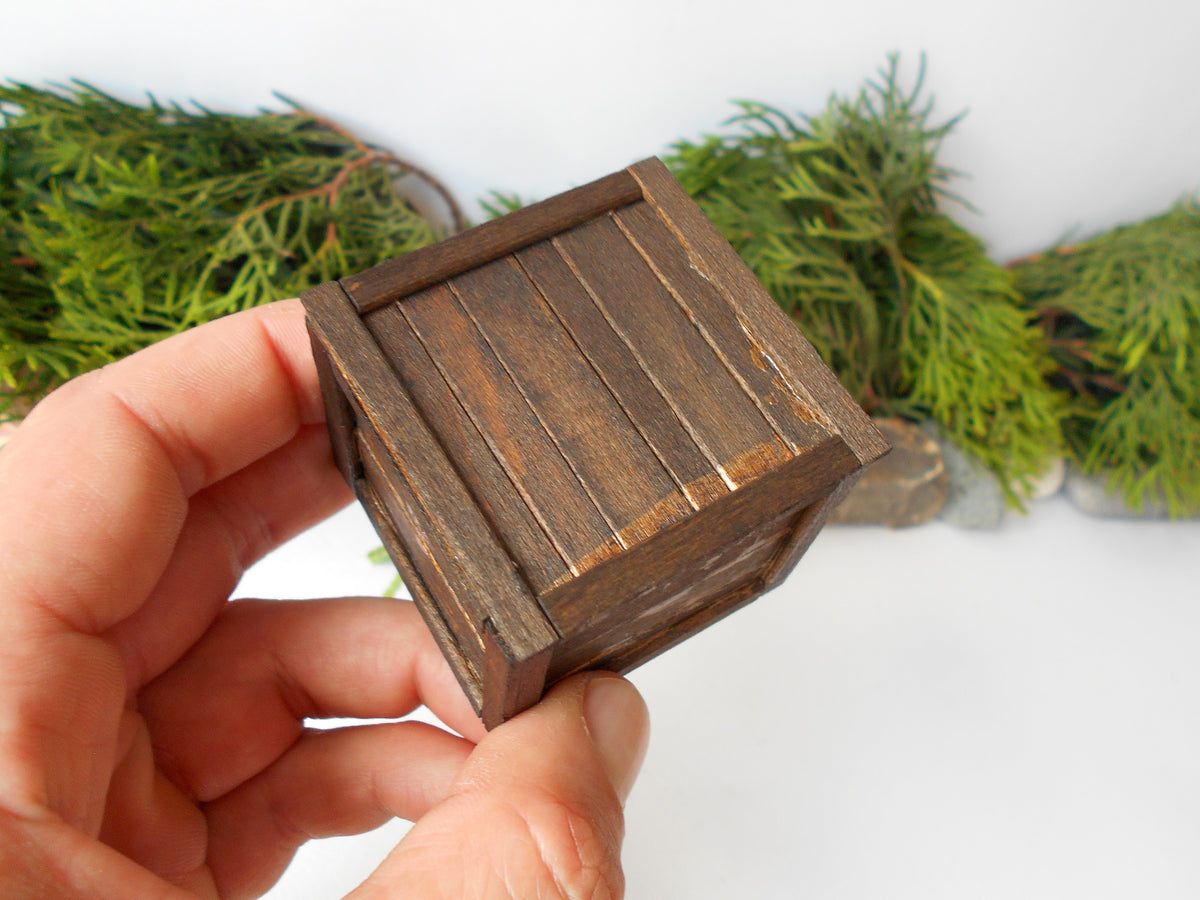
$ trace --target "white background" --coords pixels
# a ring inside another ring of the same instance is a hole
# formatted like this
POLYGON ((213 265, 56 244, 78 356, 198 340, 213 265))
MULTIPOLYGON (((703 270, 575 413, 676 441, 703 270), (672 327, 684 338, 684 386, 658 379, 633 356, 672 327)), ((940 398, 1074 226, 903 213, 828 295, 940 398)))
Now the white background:
MULTIPOLYGON (((644 774, 630 804, 626 856, 630 898, 1200 897, 1200 525, 1133 524, 1087 520, 1057 497, 993 533, 966 533, 939 524, 903 533, 855 527, 826 531, 785 586, 634 674, 651 707, 654 733, 644 774)), ((971 110, 945 148, 942 161, 973 176, 958 187, 980 211, 962 216, 1002 260, 1042 248, 1064 236, 1156 212, 1200 185, 1200 4, 1185 2, 842 2, 429 2, 221 2, 1 0, 0 76, 35 82, 80 77, 131 99, 145 91, 240 112, 275 103, 270 91, 280 91, 431 169, 466 201, 496 188, 542 198, 717 127, 734 97, 764 100, 787 110, 819 111, 830 91, 852 92, 897 49, 911 74, 921 51, 928 52, 928 81, 942 116, 971 110)), ((375 592, 387 578, 363 559, 375 541, 361 513, 351 510, 272 557, 247 577, 245 593, 284 596, 375 592)), ((304 851, 271 898, 330 897, 354 884, 405 830, 397 823, 364 838, 320 842, 304 851)))

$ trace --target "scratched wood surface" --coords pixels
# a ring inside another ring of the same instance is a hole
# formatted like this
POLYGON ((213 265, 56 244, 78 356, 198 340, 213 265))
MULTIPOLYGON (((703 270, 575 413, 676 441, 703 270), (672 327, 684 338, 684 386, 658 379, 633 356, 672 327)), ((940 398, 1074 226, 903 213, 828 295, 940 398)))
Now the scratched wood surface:
POLYGON ((336 460, 361 497, 469 696, 489 727, 521 711, 560 677, 594 666, 626 671, 749 601, 785 578, 861 468, 887 450, 869 421, 661 163, 652 159, 433 246, 305 294, 336 460))

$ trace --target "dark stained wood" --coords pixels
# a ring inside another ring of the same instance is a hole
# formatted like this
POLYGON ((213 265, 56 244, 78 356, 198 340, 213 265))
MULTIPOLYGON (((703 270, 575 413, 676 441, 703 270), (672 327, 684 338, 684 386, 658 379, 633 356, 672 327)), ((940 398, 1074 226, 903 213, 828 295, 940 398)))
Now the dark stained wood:
POLYGON ((450 286, 538 420, 624 548, 645 540, 693 510, 639 433, 517 263, 505 258, 452 280, 450 286))
POLYGON ((683 522, 669 528, 653 540, 629 550, 539 599, 560 635, 581 635, 606 617, 628 615, 672 596, 697 577, 705 562, 747 532, 815 501, 829 491, 829 484, 853 472, 859 464, 842 439, 834 437, 766 473, 759 480, 721 498, 683 522))
POLYGON ((763 573, 763 590, 770 590, 780 585, 809 548, 833 511, 844 499, 863 474, 860 469, 846 476, 830 494, 808 506, 797 517, 789 537, 781 547, 778 555, 763 573))
POLYGON ((762 348, 762 357, 777 369, 788 390, 793 391, 802 407, 813 410, 819 424, 842 435, 864 465, 873 461, 888 451, 888 444, 809 343, 773 300, 743 261, 660 161, 651 159, 628 169, 641 185, 645 198, 666 222, 701 272, 728 297, 739 297, 747 336, 762 348))
POLYGON ((788 390, 777 371, 764 356, 762 347, 749 336, 735 307, 691 262, 683 248, 649 203, 639 202, 616 212, 612 215, 626 237, 655 271, 664 285, 737 382, 756 403, 765 417, 794 453, 814 445, 828 436, 828 431, 819 425, 820 411, 801 403, 795 392, 788 390))
POLYGON ((753 402, 730 377, 728 371, 612 219, 598 218, 553 239, 555 244, 609 322, 631 350, 640 367, 669 402, 701 450, 734 487, 749 482, 792 456, 753 402))
POLYGON ((579 669, 601 667, 624 673, 783 581, 865 465, 886 451, 886 444, 796 329, 660 162, 648 162, 370 271, 304 293, 336 460, 355 488, 437 640, 485 725, 491 728, 536 702, 551 683, 579 669))
POLYGON ((358 433, 358 450, 365 478, 373 487, 375 499, 386 511, 411 561, 443 619, 453 628, 462 652, 476 668, 484 661, 484 643, 477 617, 479 613, 472 596, 479 588, 469 574, 452 566, 444 567, 434 543, 440 536, 438 524, 432 520, 403 475, 392 462, 377 436, 364 429, 358 433))
POLYGON ((327 352, 319 339, 310 331, 310 342, 321 388, 327 426, 330 437, 332 453, 336 464, 348 484, 354 485, 359 475, 359 469, 354 446, 355 417, 351 407, 335 374, 327 352))
POLYGON ((486 440, 494 455, 574 574, 582 572, 621 549, 617 538, 526 401, 448 287, 440 285, 405 299, 400 308, 459 402, 486 440))
POLYGON ((548 665, 551 658, 551 647, 531 657, 520 658, 514 655, 490 618, 484 621, 485 654, 483 683, 489 686, 489 691, 484 695, 481 717, 486 728, 493 728, 537 702, 545 689, 548 665))
POLYGON ((469 587, 458 597, 476 628, 491 616, 497 628, 503 628, 513 658, 524 659, 540 653, 559 638, 499 543, 469 493, 424 422, 358 315, 336 283, 328 283, 306 292, 303 298, 311 328, 329 351, 331 363, 340 374, 359 413, 360 428, 368 425, 436 528, 426 539, 439 543, 439 563, 453 562, 457 578, 469 587))
POLYGON ((731 489, 686 430, 671 406, 639 366, 629 347, 612 328, 553 244, 546 240, 514 255, 517 261, 570 334, 580 352, 589 362, 693 507, 698 509, 731 489))
POLYGON ((342 285, 353 299, 359 312, 366 313, 400 297, 414 293, 575 226, 586 220, 640 199, 642 189, 627 171, 622 171, 517 211, 501 219, 490 221, 419 251, 395 258, 357 275, 342 279, 342 285))
POLYGON ((410 395, 449 456, 454 459, 457 470, 494 530, 535 592, 542 593, 567 580, 570 574, 566 564, 495 457, 479 429, 469 418, 402 313, 399 305, 393 304, 382 308, 364 318, 369 330, 392 362, 402 385, 410 395))
POLYGON ((554 681, 578 671, 596 668, 622 672, 624 659, 640 656, 640 648, 655 644, 663 633, 674 630, 680 622, 709 606, 713 600, 734 588, 760 578, 764 568, 779 551, 780 544, 789 534, 794 514, 785 514, 730 541, 711 548, 711 555, 688 572, 687 577, 670 580, 667 596, 646 597, 633 608, 611 609, 586 628, 565 637, 556 649, 549 678, 554 681))
POLYGON ((420 613, 477 714, 482 715, 483 699, 483 683, 476 669, 463 653, 459 643, 458 634, 447 622, 415 567, 392 523, 392 518, 380 502, 373 486, 363 477, 354 482, 355 491, 403 580, 420 613))

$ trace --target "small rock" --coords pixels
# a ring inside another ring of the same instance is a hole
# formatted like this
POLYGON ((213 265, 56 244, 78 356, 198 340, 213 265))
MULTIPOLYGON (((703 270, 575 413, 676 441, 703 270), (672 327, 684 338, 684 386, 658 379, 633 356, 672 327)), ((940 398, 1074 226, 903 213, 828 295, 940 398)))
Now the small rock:
POLYGON ((937 518, 959 527, 971 529, 994 529, 1000 526, 1007 510, 1007 502, 1003 488, 997 476, 979 461, 966 455, 956 444, 944 436, 936 423, 931 420, 920 425, 922 431, 936 441, 942 453, 950 480, 949 498, 937 518))
POLYGON ((855 487, 831 516, 830 524, 881 524, 896 528, 920 524, 933 518, 945 503, 950 489, 949 478, 936 443, 921 433, 915 425, 898 419, 875 420, 876 425, 892 446, 891 452, 866 470, 855 487))
POLYGON ((1095 517, 1135 519, 1165 519, 1169 518, 1166 503, 1159 501, 1148 501, 1141 511, 1135 510, 1117 493, 1110 487, 1107 477, 1100 475, 1087 475, 1072 465, 1068 470, 1065 481, 1065 492, 1073 504, 1082 511, 1095 517))
POLYGON ((1057 494, 1062 490, 1066 475, 1067 466, 1064 458, 1058 457, 1052 461, 1040 475, 1031 479, 1029 499, 1035 501, 1042 500, 1057 494))

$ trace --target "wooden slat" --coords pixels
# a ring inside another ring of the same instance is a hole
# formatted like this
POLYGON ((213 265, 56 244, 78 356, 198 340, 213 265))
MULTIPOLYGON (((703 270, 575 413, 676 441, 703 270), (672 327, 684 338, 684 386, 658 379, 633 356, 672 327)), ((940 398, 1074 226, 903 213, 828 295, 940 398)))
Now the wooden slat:
POLYGON ((597 668, 626 671, 632 658, 642 659, 640 650, 659 641, 661 634, 675 631, 681 622, 706 609, 735 587, 761 579, 762 572, 779 548, 781 541, 788 533, 793 516, 787 516, 742 535, 733 542, 719 548, 689 580, 679 583, 675 592, 662 599, 638 609, 610 610, 608 615, 578 633, 568 636, 555 650, 550 678, 555 680, 585 669, 597 668))
POLYGON ((446 566, 433 542, 440 537, 440 527, 432 519, 403 476, 392 462, 381 441, 367 428, 357 434, 357 443, 365 477, 373 487, 376 500, 385 509, 411 560, 444 619, 452 626, 467 657, 477 669, 484 662, 484 642, 477 609, 472 601, 472 592, 477 589, 472 580, 454 566, 446 566))
POLYGON ((404 297, 563 231, 591 218, 640 199, 641 187, 625 170, 485 223, 426 248, 389 260, 362 273, 342 279, 343 288, 350 294, 360 313, 366 313, 400 297, 404 297))
POLYGON ((347 297, 336 283, 327 283, 304 293, 303 300, 312 330, 328 350, 331 364, 345 383, 359 412, 359 428, 370 427, 438 530, 428 536, 454 565, 455 577, 467 586, 459 599, 477 628, 490 616, 517 660, 536 656, 557 641, 559 637, 510 560, 405 391, 347 297))
POLYGON ((601 381, 537 290, 514 260, 504 259, 467 273, 449 282, 451 288, 587 492, 624 548, 646 539, 693 510, 623 410, 601 381))
POLYGON ((573 338, 581 354, 587 359, 694 508, 699 508, 729 491, 729 487, 684 428, 675 412, 638 364, 629 347, 612 328, 558 251, 547 241, 529 247, 517 254, 516 259, 573 338))
POLYGON ((582 572, 621 549, 617 538, 489 346, 446 285, 440 285, 406 298, 399 306, 466 413, 486 439, 493 454, 573 573, 582 572))
POLYGON ((593 628, 596 622, 612 616, 635 617, 640 610, 671 597, 703 574, 703 563, 746 534, 790 511, 795 512, 827 494, 833 485, 859 467, 856 457, 839 437, 833 437, 766 473, 762 478, 711 503, 708 507, 645 544, 633 548, 539 599, 557 630, 564 636, 574 636, 593 628))
POLYGON ((749 482, 792 456, 760 411, 741 388, 613 220, 607 217, 591 221, 553 240, 615 330, 630 347, 639 364, 663 394, 702 451, 734 486, 749 482))
POLYGON ((310 330, 310 341, 319 381, 333 456, 336 464, 348 484, 354 485, 358 476, 358 465, 353 444, 353 436, 355 424, 353 411, 344 393, 344 388, 335 375, 328 353, 319 340, 310 330))
POLYGON ((674 232, 693 264, 728 297, 738 297, 748 337, 762 348, 763 359, 776 368, 804 408, 821 411, 818 423, 842 436, 861 462, 868 463, 886 453, 890 446, 791 321, 786 316, 743 261, 660 161, 648 160, 627 169, 641 185, 645 198, 674 232))
POLYGON ((462 651, 457 634, 449 625, 411 560, 391 522, 389 515, 378 498, 372 484, 361 478, 355 482, 355 491, 402 578, 417 608, 477 714, 481 716, 483 693, 481 678, 472 663, 462 651))
POLYGON ((863 470, 859 469, 844 478, 830 494, 807 507, 797 518, 789 537, 781 547, 779 554, 764 574, 764 590, 770 590, 782 583, 814 541, 832 513, 859 481, 863 470))
POLYGON ((734 307, 724 295, 692 265, 677 238, 662 221, 649 203, 640 202, 613 213, 618 225, 667 286, 672 296, 699 330, 732 375, 753 399, 769 422, 795 453, 822 440, 829 434, 820 424, 821 412, 802 404, 796 393, 783 384, 779 371, 772 367, 762 348, 747 332, 734 307))
POLYGON ((566 580, 570 573, 566 564, 500 465, 478 429, 463 409, 397 305, 391 303, 364 318, 370 331, 389 358, 404 388, 408 391, 502 542, 536 593, 541 593, 566 580))

